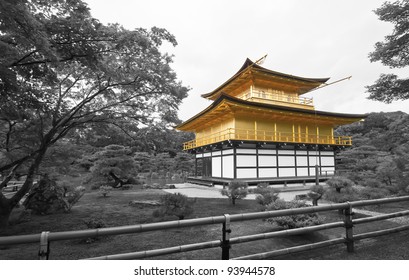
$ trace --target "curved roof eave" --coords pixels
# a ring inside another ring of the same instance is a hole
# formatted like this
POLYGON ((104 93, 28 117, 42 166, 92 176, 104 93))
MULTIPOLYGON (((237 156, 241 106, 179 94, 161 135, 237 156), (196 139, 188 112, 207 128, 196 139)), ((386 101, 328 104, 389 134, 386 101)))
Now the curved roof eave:
POLYGON ((204 94, 200 95, 205 98, 206 98, 210 97, 221 89, 227 85, 243 72, 247 69, 247 68, 252 67, 266 73, 285 78, 293 79, 305 82, 317 83, 322 84, 328 81, 331 78, 307 78, 278 72, 262 67, 254 62, 252 62, 248 57, 238 72, 220 86, 211 92, 204 94))

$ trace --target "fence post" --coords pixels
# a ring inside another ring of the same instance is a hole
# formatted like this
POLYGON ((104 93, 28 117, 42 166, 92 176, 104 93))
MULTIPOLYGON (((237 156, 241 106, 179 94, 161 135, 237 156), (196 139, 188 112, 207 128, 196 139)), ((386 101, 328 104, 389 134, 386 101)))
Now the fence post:
POLYGON ((231 247, 230 244, 230 235, 231 231, 230 226, 230 215, 228 214, 224 214, 225 220, 223 223, 222 234, 222 242, 221 246, 222 250, 222 260, 229 260, 229 251, 231 247))
POLYGON ((38 256, 39 254, 39 260, 48 260, 49 258, 49 251, 50 245, 48 239, 50 231, 46 231, 44 232, 42 232, 40 238, 40 246, 38 256))
POLYGON ((354 248, 353 231, 353 226, 352 217, 353 213, 351 204, 348 202, 349 207, 345 209, 344 224, 345 224, 346 234, 346 238, 345 236, 347 248, 347 252, 350 253, 354 252, 354 248))

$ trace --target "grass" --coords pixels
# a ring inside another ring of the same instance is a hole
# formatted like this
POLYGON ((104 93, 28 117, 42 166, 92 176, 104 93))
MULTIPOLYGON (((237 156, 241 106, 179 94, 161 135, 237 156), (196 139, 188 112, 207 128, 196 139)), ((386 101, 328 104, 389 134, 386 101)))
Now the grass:
MULTIPOLYGON (((87 229, 84 221, 91 219, 99 219, 104 221, 107 227, 149 223, 163 221, 163 218, 153 218, 152 213, 156 207, 152 206, 146 206, 141 208, 130 206, 129 202, 133 200, 154 200, 166 192, 160 190, 113 190, 107 198, 102 197, 97 191, 88 192, 82 198, 72 209, 71 213, 58 214, 43 216, 32 216, 30 221, 12 226, 0 235, 18 235, 50 231, 54 232, 87 229)), ((52 243, 50 248, 51 254, 49 259, 80 259, 105 255, 141 251, 221 239, 221 225, 208 225, 188 228, 104 237, 93 242, 86 242, 86 240, 78 240, 61 241, 52 243)), ((280 257, 280 259, 392 259, 409 258, 408 252, 409 244, 408 233, 400 233, 384 237, 356 242, 356 253, 352 254, 345 253, 345 246, 341 245, 300 254, 280 257)), ((325 240, 344 236, 344 230, 340 228, 327 230, 312 234, 292 236, 239 244, 232 246, 230 254, 232 258, 245 255, 263 252, 325 240)), ((253 200, 239 200, 234 207, 225 199, 198 198, 195 205, 195 212, 189 218, 203 217, 259 211, 258 204, 253 200)), ((232 232, 231 237, 270 232, 278 229, 269 223, 258 220, 253 220, 237 223, 232 223, 232 232)), ((37 259, 39 243, 24 245, 0 247, 0 259, 37 259)), ((160 259, 220 259, 221 253, 221 248, 215 248, 157 257, 160 259)), ((371 231, 397 226, 394 222, 382 221, 374 223, 360 225, 353 229, 355 233, 371 231)), ((326 223, 344 218, 337 211, 321 213, 326 223)), ((391 211, 397 206, 389 205, 384 211, 391 211)), ((164 220, 175 220, 177 217, 168 217, 164 220)), ((403 207, 407 206, 403 204, 398 206, 403 207)))

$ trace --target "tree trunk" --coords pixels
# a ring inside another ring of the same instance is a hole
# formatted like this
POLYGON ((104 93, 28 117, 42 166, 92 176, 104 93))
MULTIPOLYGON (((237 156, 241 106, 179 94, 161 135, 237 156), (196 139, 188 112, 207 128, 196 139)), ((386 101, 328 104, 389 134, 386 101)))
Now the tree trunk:
POLYGON ((0 231, 7 228, 9 224, 9 218, 12 211, 12 207, 10 207, 10 203, 9 199, 5 198, 0 192, 0 231))
POLYGON ((21 188, 9 199, 5 198, 3 194, 0 194, 0 229, 7 228, 9 220, 10 215, 13 209, 20 201, 24 196, 31 188, 33 184, 34 179, 34 175, 38 169, 46 152, 48 147, 43 146, 34 161, 29 168, 26 179, 21 188))
POLYGON ((123 186, 124 182, 112 172, 109 173, 109 174, 115 181, 114 180, 114 185, 111 187, 116 188, 121 188, 123 186))

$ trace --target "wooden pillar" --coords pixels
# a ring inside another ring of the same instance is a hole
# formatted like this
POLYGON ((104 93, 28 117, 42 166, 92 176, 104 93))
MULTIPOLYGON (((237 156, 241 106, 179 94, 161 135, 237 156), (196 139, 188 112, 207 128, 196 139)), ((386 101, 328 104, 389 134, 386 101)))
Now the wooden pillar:
POLYGON ((292 124, 292 142, 295 142, 295 126, 296 125, 292 124))
POLYGON ((354 248, 353 231, 353 226, 352 217, 353 213, 352 211, 352 207, 350 206, 349 208, 345 209, 345 214, 344 221, 346 232, 346 236, 345 236, 347 248, 347 252, 350 253, 354 252, 354 248))
POLYGON ((331 144, 335 144, 334 141, 334 128, 331 128, 331 144))
POLYGON ((301 127, 302 126, 298 125, 298 142, 302 142, 301 127))
POLYGON ((237 148, 235 147, 233 147, 233 167, 234 179, 237 179, 237 148))
POLYGON ((254 122, 254 139, 257 140, 258 140, 258 134, 257 136, 258 132, 257 121, 256 119, 254 122))
POLYGON ((307 143, 309 142, 308 139, 309 135, 308 137, 308 125, 306 125, 306 137, 305 135, 306 139, 305 139, 307 143))
POLYGON ((275 121, 274 126, 274 141, 277 141, 277 124, 275 121))

